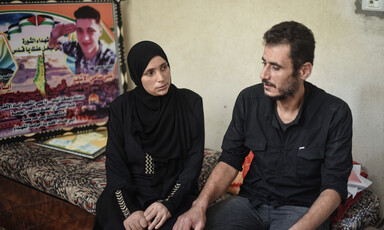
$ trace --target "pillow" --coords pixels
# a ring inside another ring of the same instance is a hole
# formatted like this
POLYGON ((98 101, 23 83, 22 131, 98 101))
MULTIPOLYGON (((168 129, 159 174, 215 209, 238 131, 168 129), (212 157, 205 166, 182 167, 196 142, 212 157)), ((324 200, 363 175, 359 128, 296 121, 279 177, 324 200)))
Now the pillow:
POLYGON ((240 189, 241 184, 242 186, 243 180, 249 170, 251 164, 254 157, 254 155, 252 151, 250 151, 250 152, 245 159, 245 160, 242 166, 243 170, 238 173, 236 177, 228 188, 227 191, 235 195, 239 194, 240 189))

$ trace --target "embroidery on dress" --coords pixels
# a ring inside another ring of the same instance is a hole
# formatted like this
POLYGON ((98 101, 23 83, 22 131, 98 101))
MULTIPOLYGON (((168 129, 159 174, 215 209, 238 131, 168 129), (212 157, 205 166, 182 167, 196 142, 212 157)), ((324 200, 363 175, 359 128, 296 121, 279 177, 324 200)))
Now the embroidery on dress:
POLYGON ((152 156, 147 153, 146 152, 145 163, 145 174, 151 175, 154 174, 155 170, 154 169, 154 165, 155 167, 152 156))
POLYGON ((174 187, 167 198, 164 200, 167 201, 174 196, 174 195, 180 187, 182 185, 180 183, 176 183, 174 187))
POLYGON ((119 206, 125 218, 126 218, 131 215, 131 214, 125 203, 121 190, 116 190, 115 193, 119 206))

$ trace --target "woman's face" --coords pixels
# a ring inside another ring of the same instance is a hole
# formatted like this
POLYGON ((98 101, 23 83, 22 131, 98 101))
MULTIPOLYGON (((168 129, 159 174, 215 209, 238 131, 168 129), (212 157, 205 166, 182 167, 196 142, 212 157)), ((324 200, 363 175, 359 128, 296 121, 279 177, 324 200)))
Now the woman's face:
POLYGON ((141 78, 141 81, 144 88, 148 93, 154 96, 161 96, 166 95, 168 91, 171 83, 170 84, 171 79, 170 74, 170 69, 167 62, 163 58, 159 56, 154 56, 148 64, 141 78))

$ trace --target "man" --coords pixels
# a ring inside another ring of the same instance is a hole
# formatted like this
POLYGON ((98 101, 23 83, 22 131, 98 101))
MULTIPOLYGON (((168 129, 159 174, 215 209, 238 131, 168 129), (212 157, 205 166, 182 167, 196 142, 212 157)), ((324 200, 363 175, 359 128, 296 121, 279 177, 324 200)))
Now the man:
POLYGON ((278 24, 274 26, 264 34, 265 47, 262 62, 264 66, 260 76, 262 83, 245 89, 239 94, 234 108, 232 120, 224 137, 221 157, 201 193, 189 211, 180 216, 173 229, 180 230, 193 228, 197 230, 204 229, 274 229, 329 229, 328 218, 347 196, 347 182, 352 166, 351 146, 352 138, 352 116, 348 105, 340 99, 327 93, 305 80, 311 75, 314 56, 315 42, 312 32, 302 24, 291 21, 278 24), (250 150, 255 154, 238 196, 218 203, 208 208, 209 204, 215 200, 225 191, 237 174, 250 150))
POLYGON ((89 6, 84 6, 75 11, 74 15, 76 19, 76 24, 59 24, 54 27, 52 31, 49 43, 50 47, 55 47, 59 45, 58 40, 60 37, 76 31, 78 41, 69 41, 62 44, 62 51, 67 55, 75 58, 76 74, 84 73, 92 76, 97 73, 104 74, 112 73, 115 65, 116 55, 112 50, 103 47, 99 40, 99 39, 102 34, 102 28, 100 24, 100 13, 95 9, 89 6))

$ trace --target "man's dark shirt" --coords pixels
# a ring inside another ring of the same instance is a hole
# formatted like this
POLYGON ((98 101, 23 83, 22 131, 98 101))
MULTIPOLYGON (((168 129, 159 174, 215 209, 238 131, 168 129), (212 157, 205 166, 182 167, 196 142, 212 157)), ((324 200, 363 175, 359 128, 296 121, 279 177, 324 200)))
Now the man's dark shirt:
POLYGON ((241 188, 239 195, 248 198, 253 206, 264 204, 275 206, 286 205, 311 206, 318 197, 320 193, 326 189, 332 189, 338 192, 344 201, 347 196, 347 182, 352 166, 352 116, 348 105, 342 100, 323 91, 310 83, 305 82, 305 93, 304 100, 297 117, 289 127, 283 132, 276 117, 275 111, 276 101, 265 96, 262 83, 245 89, 239 94, 234 108, 232 120, 224 137, 222 147, 223 151, 220 160, 241 171, 245 156, 252 150, 255 156, 241 188))

